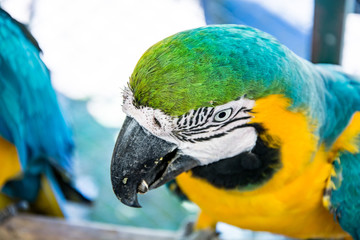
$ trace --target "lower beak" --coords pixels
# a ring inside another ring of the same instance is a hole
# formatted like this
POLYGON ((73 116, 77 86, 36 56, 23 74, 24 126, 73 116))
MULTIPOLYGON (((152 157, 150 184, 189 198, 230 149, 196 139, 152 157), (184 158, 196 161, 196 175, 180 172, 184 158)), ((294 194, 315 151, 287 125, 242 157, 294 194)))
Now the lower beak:
POLYGON ((111 163, 111 179, 114 192, 120 201, 126 205, 134 207, 141 207, 137 199, 137 193, 144 193, 151 189, 157 188, 174 178, 181 173, 199 165, 199 161, 189 156, 181 154, 176 145, 161 139, 155 136, 145 129, 140 126, 135 119, 127 117, 123 125, 116 142, 111 163))

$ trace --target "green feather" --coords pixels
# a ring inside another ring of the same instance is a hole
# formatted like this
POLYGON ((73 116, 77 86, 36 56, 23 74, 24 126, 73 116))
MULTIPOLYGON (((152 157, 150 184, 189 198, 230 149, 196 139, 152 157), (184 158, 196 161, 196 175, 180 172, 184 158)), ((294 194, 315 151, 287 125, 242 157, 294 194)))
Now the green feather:
POLYGON ((258 98, 273 93, 284 93, 282 87, 286 73, 290 68, 289 62, 284 56, 293 54, 269 35, 249 27, 233 25, 224 25, 218 26, 214 25, 179 33, 167 38, 148 49, 139 61, 130 79, 130 87, 134 93, 136 102, 140 105, 161 109, 167 114, 178 116, 190 110, 205 106, 220 105, 233 100, 246 94, 248 98, 258 98), (275 61, 277 68, 273 68, 275 61))
POLYGON ((291 101, 290 110, 305 112, 317 127, 315 133, 330 146, 347 124, 353 113, 360 110, 360 83, 359 79, 345 74, 332 66, 318 65, 313 64, 297 56, 271 36, 251 27, 235 25, 211 25, 178 33, 155 44, 146 51, 139 61, 130 79, 130 88, 134 94, 135 104, 159 109, 172 116, 181 116, 190 110, 202 107, 221 105, 245 95, 249 98, 255 100, 271 94, 282 94, 291 101))

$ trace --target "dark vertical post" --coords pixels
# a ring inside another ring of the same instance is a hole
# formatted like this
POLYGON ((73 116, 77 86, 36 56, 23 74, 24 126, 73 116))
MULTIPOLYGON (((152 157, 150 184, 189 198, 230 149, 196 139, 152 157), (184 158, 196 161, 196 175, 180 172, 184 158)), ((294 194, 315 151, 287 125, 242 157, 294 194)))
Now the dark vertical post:
POLYGON ((315 0, 314 23, 313 29, 312 48, 312 55, 311 60, 315 63, 325 63, 340 64, 341 60, 343 44, 343 39, 345 24, 346 14, 354 11, 354 0, 315 0))
POLYGON ((355 13, 360 13, 360 0, 356 0, 355 5, 355 13))

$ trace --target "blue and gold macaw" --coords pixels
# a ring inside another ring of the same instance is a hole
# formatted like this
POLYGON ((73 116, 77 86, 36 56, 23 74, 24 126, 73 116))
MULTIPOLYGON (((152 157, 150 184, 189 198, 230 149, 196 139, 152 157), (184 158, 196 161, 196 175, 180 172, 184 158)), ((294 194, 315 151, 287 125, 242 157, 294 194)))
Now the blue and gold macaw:
POLYGON ((63 205, 67 197, 74 196, 85 199, 72 188, 70 177, 72 172, 71 155, 74 147, 71 132, 64 119, 59 108, 55 92, 52 87, 50 79, 50 73, 40 57, 41 51, 38 44, 24 25, 13 19, 10 15, 0 8, 0 160, 1 164, 0 171, 0 209, 15 201, 24 200, 29 202, 32 210, 42 213, 58 216, 64 216, 63 205))
POLYGON ((138 207, 137 194, 156 188, 175 178, 177 184, 186 196, 200 207, 201 212, 195 226, 197 230, 212 228, 220 221, 246 229, 271 232, 301 239, 318 238, 360 238, 360 79, 346 74, 337 67, 330 65, 317 65, 300 58, 269 35, 253 28, 235 25, 213 25, 178 33, 159 42, 146 51, 137 64, 124 93, 123 110, 127 115, 115 146, 111 167, 111 176, 114 192, 121 202, 129 206, 138 207))

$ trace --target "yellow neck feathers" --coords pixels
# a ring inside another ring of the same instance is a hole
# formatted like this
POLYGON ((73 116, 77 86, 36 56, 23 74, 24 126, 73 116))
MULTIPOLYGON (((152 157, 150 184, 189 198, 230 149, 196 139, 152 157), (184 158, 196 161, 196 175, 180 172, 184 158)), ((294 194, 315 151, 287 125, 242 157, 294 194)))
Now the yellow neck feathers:
POLYGON ((282 168, 266 183, 257 189, 249 191, 228 190, 216 188, 203 180, 192 177, 191 171, 178 176, 177 181, 180 187, 187 196, 200 207, 202 212, 198 224, 198 228, 204 228, 212 222, 222 221, 242 228, 277 233, 297 238, 319 238, 348 236, 334 220, 333 216, 323 207, 322 202, 323 193, 327 180, 331 173, 332 165, 328 158, 329 154, 324 151, 322 147, 318 148, 317 137, 311 133, 313 128, 304 113, 288 111, 289 101, 280 95, 271 95, 271 96, 258 100, 253 110, 253 123, 260 123, 266 129, 266 135, 262 136, 263 140, 271 139, 270 145, 279 145, 281 149, 281 156, 282 168), (206 218, 206 223, 201 221, 206 218))

